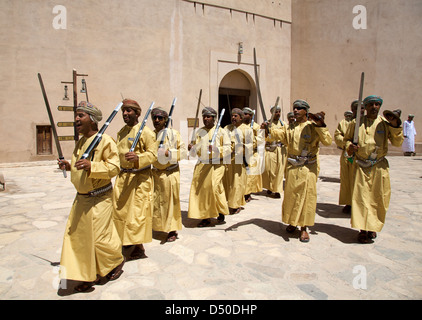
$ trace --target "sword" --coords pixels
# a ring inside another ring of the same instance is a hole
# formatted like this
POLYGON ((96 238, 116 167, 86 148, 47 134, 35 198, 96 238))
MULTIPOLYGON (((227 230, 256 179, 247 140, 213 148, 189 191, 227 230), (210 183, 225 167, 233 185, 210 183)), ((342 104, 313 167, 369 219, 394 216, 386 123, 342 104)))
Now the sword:
MULTIPOLYGON (((215 142, 218 131, 221 124, 221 122, 225 112, 225 109, 222 109, 221 112, 220 117, 214 132, 212 138, 209 142, 211 146, 213 146, 215 142)), ((208 151, 208 154, 211 154, 211 151, 208 151)))
POLYGON ((164 141, 167 135, 168 128, 172 118, 172 116, 174 109, 177 98, 174 98, 171 108, 169 112, 169 115, 167 123, 165 128, 159 145, 159 149, 163 147, 164 145, 164 141))
POLYGON ((283 104, 283 98, 281 101, 281 116, 280 122, 282 126, 284 126, 283 121, 281 119, 284 119, 284 115, 283 104))
POLYGON ((156 102, 152 102, 148 110, 147 111, 143 121, 139 130, 135 138, 129 151, 129 152, 133 152, 140 138, 142 132, 145 126, 148 119, 150 113, 155 103, 156 102))
POLYGON ((83 154, 81 158, 81 160, 83 159, 87 159, 92 151, 100 142, 102 138, 103 133, 105 132, 111 122, 122 106, 124 102, 120 102, 117 106, 113 111, 94 139, 83 154))
POLYGON ((359 136, 359 129, 361 122, 361 114, 362 98, 363 94, 364 76, 364 72, 362 72, 361 77, 360 87, 359 94, 358 107, 357 111, 355 128, 354 133, 353 142, 356 146, 358 144, 359 136))
POLYGON ((253 130, 254 121, 255 117, 255 110, 253 110, 253 114, 250 126, 253 130))
MULTIPOLYGON (((51 111, 49 103, 46 92, 44 86, 42 78, 40 73, 38 73, 38 77, 40 84, 45 103, 47 110, 52 130, 57 150, 59 159, 64 160, 63 154, 61 148, 58 138, 54 121, 51 111)), ((67 176, 66 169, 63 169, 63 174, 65 179, 67 176)))
POLYGON ((200 106, 201 102, 202 93, 202 89, 200 89, 200 93, 199 95, 197 107, 196 112, 194 126, 192 134, 191 143, 192 144, 194 144, 195 138, 195 132, 197 125, 197 120, 200 106))
POLYGON ((267 122, 267 117, 266 119, 264 104, 263 104, 261 92, 260 87, 258 72, 257 60, 256 55, 256 51, 254 47, 254 53, 253 51, 254 57, 254 66, 255 78, 257 90, 258 100, 263 118, 264 122, 267 122))
MULTIPOLYGON (((271 113, 271 117, 267 127, 266 126, 265 132, 269 135, 267 136, 271 136, 270 134, 270 130, 272 125, 275 112, 275 107, 278 105, 280 97, 278 96, 274 105, 274 108, 272 112, 271 113)), ((281 125, 283 126, 283 124, 281 121, 281 125)))
MULTIPOLYGON (((364 72, 362 72, 361 75, 361 79, 359 93, 358 105, 357 109, 356 120, 354 131, 353 141, 352 141, 354 145, 357 145, 359 140, 359 129, 361 122, 361 111, 363 91, 364 79, 364 72)), ((350 163, 353 163, 353 156, 347 158, 350 163)))
POLYGON ((271 116, 268 128, 269 130, 270 128, 272 125, 272 124, 274 117, 275 112, 275 108, 276 108, 279 102, 280 97, 278 96, 274 105, 274 110, 272 113, 271 111, 271 116))

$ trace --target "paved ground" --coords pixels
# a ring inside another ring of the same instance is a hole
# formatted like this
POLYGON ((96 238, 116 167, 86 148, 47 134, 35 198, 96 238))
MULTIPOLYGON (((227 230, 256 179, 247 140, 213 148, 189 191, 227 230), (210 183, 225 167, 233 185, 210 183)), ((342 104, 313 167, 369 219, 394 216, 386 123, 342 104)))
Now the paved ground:
POLYGON ((385 227, 373 244, 366 245, 356 244, 357 230, 350 229, 350 217, 342 213, 337 203, 339 187, 339 174, 338 155, 321 155, 321 171, 318 183, 318 200, 316 222, 311 229, 311 241, 306 244, 299 242, 298 234, 287 234, 281 220, 281 199, 269 198, 263 193, 246 205, 240 214, 226 217, 227 224, 201 229, 195 228, 197 222, 186 218, 191 177, 195 161, 184 161, 181 165, 181 198, 184 228, 176 242, 162 244, 162 234, 155 234, 153 242, 146 245, 148 258, 126 263, 123 274, 118 280, 96 286, 94 292, 61 296, 57 295, 58 269, 64 228, 75 193, 69 178, 65 179, 53 161, 16 164, 0 164, 0 171, 6 179, 6 191, 0 191, 0 299, 200 299, 251 299, 422 299, 422 200, 420 196, 422 188, 422 157, 390 157, 392 197, 385 227))

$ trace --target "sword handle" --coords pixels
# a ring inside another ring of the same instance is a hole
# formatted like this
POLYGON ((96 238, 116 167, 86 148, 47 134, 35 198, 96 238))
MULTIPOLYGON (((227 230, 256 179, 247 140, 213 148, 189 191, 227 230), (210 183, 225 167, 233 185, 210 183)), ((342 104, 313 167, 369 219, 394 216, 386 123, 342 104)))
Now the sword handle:
MULTIPOLYGON (((68 178, 67 177, 66 167, 62 170, 63 172, 63 174, 64 178, 68 178)), ((65 157, 61 156, 60 155, 59 160, 64 160, 64 158, 65 157)))

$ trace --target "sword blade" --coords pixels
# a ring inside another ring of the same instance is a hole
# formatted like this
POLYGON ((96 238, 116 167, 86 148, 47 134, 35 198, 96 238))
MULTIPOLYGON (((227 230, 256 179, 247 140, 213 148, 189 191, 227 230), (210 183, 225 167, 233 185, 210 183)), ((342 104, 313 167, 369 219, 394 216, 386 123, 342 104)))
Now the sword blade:
MULTIPOLYGON (((58 152, 58 156, 60 160, 64 160, 64 159, 61 147, 59 142, 58 135, 56 129, 54 120, 52 115, 50 106, 46 92, 43 82, 42 77, 40 73, 38 73, 38 77, 42 92, 46 107, 50 122, 56 146, 57 152, 58 152)), ((63 174, 65 179, 67 176, 66 169, 63 169, 63 174)))
POLYGON ((137 133, 133 142, 130 149, 129 150, 130 152, 134 152, 136 146, 139 140, 143 130, 145 126, 152 109, 155 103, 156 102, 152 102, 146 113, 140 128, 137 133))
POLYGON ((197 127, 198 123, 197 124, 199 110, 201 102, 202 93, 202 89, 200 89, 200 91, 198 101, 196 112, 194 126, 192 133, 191 145, 192 144, 194 144, 195 135, 195 131, 197 127))
POLYGON ((364 72, 362 72, 361 77, 360 87, 359 94, 358 105, 357 110, 356 121, 353 139, 353 143, 356 145, 358 144, 359 138, 359 129, 361 122, 361 110, 363 93, 364 77, 364 72))
POLYGON ((258 68, 256 54, 256 50, 255 47, 253 52, 254 56, 254 65, 255 79, 257 91, 259 105, 260 105, 262 116, 265 123, 267 120, 265 113, 265 110, 262 98, 260 87, 260 85, 258 73, 258 68))

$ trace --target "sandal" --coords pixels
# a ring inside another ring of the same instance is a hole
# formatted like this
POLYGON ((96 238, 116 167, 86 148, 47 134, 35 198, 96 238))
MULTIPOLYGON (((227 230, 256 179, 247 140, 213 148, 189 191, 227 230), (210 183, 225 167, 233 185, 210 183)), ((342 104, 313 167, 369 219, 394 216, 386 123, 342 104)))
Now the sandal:
POLYGON ((362 230, 361 230, 358 235, 358 242, 363 243, 361 244, 365 244, 369 242, 368 240, 367 233, 366 231, 362 230))
POLYGON ((229 208, 229 214, 231 215, 238 214, 241 210, 240 206, 239 208, 229 208))
POLYGON ((217 219, 218 220, 218 224, 224 224, 225 222, 225 216, 223 214, 219 213, 219 215, 217 219))
POLYGON ((288 233, 292 233, 298 228, 295 226, 289 225, 290 226, 287 226, 286 230, 288 233))
POLYGON ((125 263, 126 259, 124 258, 123 262, 115 268, 106 276, 109 281, 117 280, 121 275, 124 271, 123 272, 123 267, 125 263))
POLYGON ((367 234, 368 239, 369 239, 371 240, 376 238, 377 237, 377 233, 376 232, 368 231, 367 234))
POLYGON ((95 285, 97 285, 101 283, 101 278, 98 274, 97 277, 95 281, 92 283, 95 285))
POLYGON ((81 293, 86 292, 90 292, 94 290, 92 282, 83 282, 83 283, 79 285, 74 288, 75 291, 81 293))
POLYGON ((308 233, 306 232, 308 231, 303 230, 301 231, 300 242, 304 242, 306 243, 310 241, 310 238, 308 233))
POLYGON ((198 225, 198 227, 202 228, 203 227, 209 226, 211 223, 210 219, 203 219, 198 225))
POLYGON ((178 240, 178 235, 176 231, 170 231, 172 232, 168 233, 167 240, 167 242, 172 242, 176 241, 177 238, 178 240))
POLYGON ((146 253, 145 255, 145 250, 142 244, 138 245, 136 245, 133 251, 127 260, 128 261, 130 261, 140 259, 147 258, 146 253))

